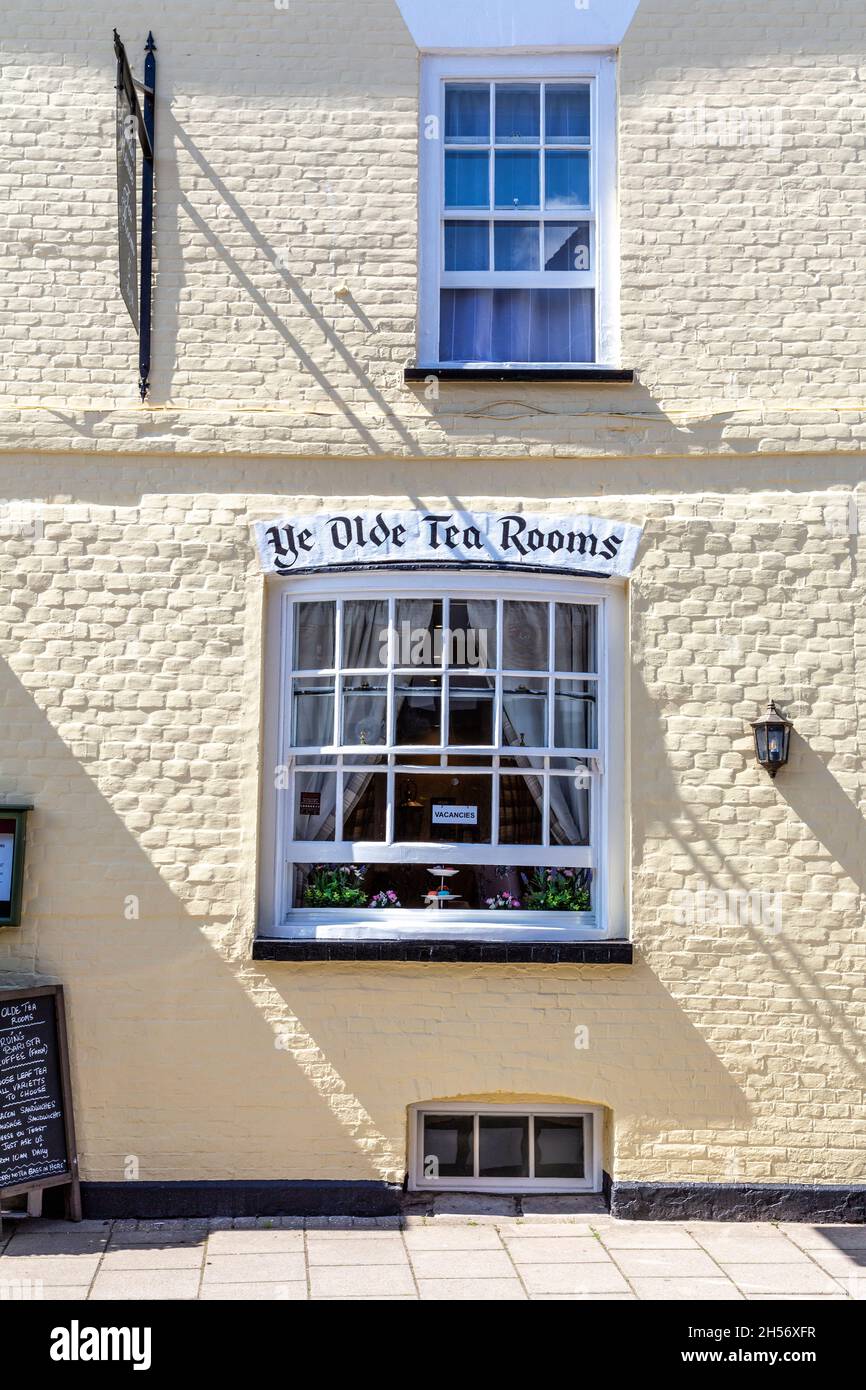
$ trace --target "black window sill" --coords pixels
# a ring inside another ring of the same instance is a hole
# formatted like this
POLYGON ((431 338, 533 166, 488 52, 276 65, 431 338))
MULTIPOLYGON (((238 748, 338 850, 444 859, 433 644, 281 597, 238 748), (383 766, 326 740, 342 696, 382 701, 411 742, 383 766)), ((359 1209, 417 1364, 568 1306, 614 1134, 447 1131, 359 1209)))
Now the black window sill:
POLYGON ((404 382, 408 384, 427 382, 431 377, 440 381, 472 383, 485 382, 523 382, 577 384, 632 384, 635 379, 634 369, 620 369, 605 367, 552 368, 538 367, 460 367, 417 366, 404 368, 404 382))
POLYGON ((633 964, 633 943, 621 941, 539 943, 530 941, 510 943, 444 940, 329 940, 256 938, 253 947, 253 960, 296 962, 383 962, 503 964, 519 963, 536 964, 633 964))

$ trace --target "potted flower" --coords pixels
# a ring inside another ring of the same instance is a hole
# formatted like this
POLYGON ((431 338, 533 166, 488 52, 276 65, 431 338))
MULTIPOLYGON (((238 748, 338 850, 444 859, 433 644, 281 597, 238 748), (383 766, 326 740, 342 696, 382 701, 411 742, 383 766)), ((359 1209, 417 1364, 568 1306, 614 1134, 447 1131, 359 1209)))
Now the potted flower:
POLYGON ((486 906, 489 910, 521 910, 521 903, 519 899, 508 891, 504 891, 491 897, 486 898, 485 902, 486 906))
POLYGON ((534 911, 558 911, 585 912, 590 910, 591 901, 589 885, 590 872, 586 870, 550 868, 536 868, 530 876, 522 875, 526 890, 524 894, 524 907, 534 911))
POLYGON ((305 886, 303 896, 303 906, 325 908, 352 907, 365 907, 368 896, 361 885, 366 869, 361 866, 331 865, 316 865, 305 886))
POLYGON ((401 903, 397 894, 393 889, 389 889, 376 893, 370 897, 368 907, 376 909, 401 908, 401 903))

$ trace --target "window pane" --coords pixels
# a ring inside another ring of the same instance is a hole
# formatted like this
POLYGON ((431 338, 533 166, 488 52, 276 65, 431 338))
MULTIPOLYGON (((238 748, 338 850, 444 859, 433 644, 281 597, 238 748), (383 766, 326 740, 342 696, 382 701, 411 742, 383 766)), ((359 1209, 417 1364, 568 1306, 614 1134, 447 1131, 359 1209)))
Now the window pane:
POLYGON ((503 669, 533 670, 546 671, 548 667, 548 621, 549 609, 547 603, 506 601, 503 606, 503 669))
POLYGON ((450 144, 487 144, 489 139, 489 123, 490 105, 488 84, 446 84, 445 95, 445 143, 450 144))
POLYGON ((495 84, 495 131, 497 144, 538 143, 540 135, 540 84, 495 84))
POLYGON ((543 780, 537 777, 502 775, 500 781, 499 841, 503 844, 537 845, 542 843, 543 813, 543 780))
POLYGON ((384 841, 386 836, 387 776, 381 773, 357 772, 344 777, 344 839, 348 841, 384 841))
POLYGON ((481 1115, 479 1119, 479 1177, 529 1177, 529 1117, 481 1115))
POLYGON ((425 1115, 423 1119, 423 1152, 421 1158, 421 1177, 432 1179, 439 1177, 472 1177, 474 1173, 474 1117, 469 1113, 454 1116, 436 1115, 425 1115))
POLYGON ((545 140, 547 144, 586 143, 590 137, 590 90, 588 85, 574 85, 548 84, 545 93, 545 140))
POLYGON ((585 1178, 584 1133, 584 1119, 580 1116, 564 1116, 536 1115, 534 1120, 535 1178, 560 1178, 578 1180, 585 1178))
POLYGON ((500 152, 495 155, 495 207, 500 208, 539 208, 539 157, 535 152, 500 152))
POLYGON ((555 684, 554 743, 556 747, 566 747, 594 749, 597 745, 596 684, 592 682, 557 680, 555 684))
POLYGON ((437 667, 441 665, 442 645, 442 600, 398 600, 395 608, 396 636, 394 663, 396 667, 437 667))
POLYGON ((479 773, 457 773, 443 770, 441 774, 410 773, 398 771, 395 776, 395 840, 411 843, 423 842, 486 843, 490 842, 490 812, 492 792, 492 777, 479 773))
POLYGON ((294 837, 297 841, 335 840, 336 773, 316 772, 297 772, 294 779, 295 812, 294 837))
POLYGON ((299 670, 329 669, 334 666, 335 602, 299 602, 294 605, 294 669, 299 670))
POLYGON ((502 222, 494 224, 494 245, 495 267, 496 271, 537 271, 539 267, 539 224, 535 222, 520 223, 502 222))
POLYGON ((401 744, 439 744, 441 719, 441 682, 440 678, 398 676, 395 681, 396 729, 396 743, 401 744))
POLYGON ((544 748, 547 744, 547 682, 539 680, 521 681, 506 678, 503 682, 502 740, 503 746, 531 747, 544 748))
POLYGON ((295 747, 317 747, 334 744, 334 690, 333 677, 297 677, 294 683, 293 694, 293 729, 292 742, 295 747))
POLYGON ((448 653, 446 658, 450 666, 457 668, 477 667, 482 669, 496 666, 496 603, 492 600, 473 600, 468 602, 452 599, 450 604, 448 653))
POLYGON ((318 864, 318 865, 295 865, 295 905, 316 909, 364 908, 368 907, 368 893, 365 885, 366 867, 352 865, 318 864))
POLYGON ((559 671, 596 672, 596 646, 597 610, 596 606, 556 603, 555 608, 555 669, 559 671))
POLYGON ((578 152, 548 152, 545 157, 546 208, 589 207, 589 154, 578 152))
POLYGON ((448 743, 458 745, 492 745, 494 736, 494 697, 493 678, 470 676, 452 676, 449 685, 449 716, 448 743))
POLYGON ((485 220, 445 221, 445 271, 487 271, 489 267, 489 225, 485 220))
POLYGON ((448 289, 440 291, 440 362, 476 362, 591 363, 595 359, 594 336, 594 291, 590 289, 560 290, 528 289, 515 290, 448 289))
POLYGON ((550 781, 550 844, 558 846, 584 846, 590 844, 591 778, 588 767, 584 765, 581 771, 570 776, 551 776, 550 781))
POLYGON ((544 270, 554 272, 586 271, 590 269, 590 231, 588 222, 571 222, 553 223, 547 222, 544 231, 544 270))
POLYGON ((376 600, 350 601, 346 600, 343 607, 342 662, 343 667, 360 667, 373 668, 387 665, 388 643, 388 600, 376 600))
POLYGON ((449 153, 445 154, 445 208, 489 207, 488 155, 484 152, 449 153))
POLYGON ((386 742, 386 722, 387 708, 385 679, 371 679, 361 676, 350 676, 345 678, 343 690, 343 724, 342 741, 343 745, 382 744, 386 742))

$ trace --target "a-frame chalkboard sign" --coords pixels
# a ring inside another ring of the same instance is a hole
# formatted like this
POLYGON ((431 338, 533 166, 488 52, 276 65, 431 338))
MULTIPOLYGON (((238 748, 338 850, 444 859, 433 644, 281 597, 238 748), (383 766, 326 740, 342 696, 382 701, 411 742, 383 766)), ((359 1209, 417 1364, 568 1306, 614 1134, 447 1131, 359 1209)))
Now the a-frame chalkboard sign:
POLYGON ((60 985, 0 990, 0 1199, 27 1193, 29 1214, 40 1215, 43 1190, 64 1185, 66 1213, 70 1220, 81 1220, 81 1201, 73 1116, 63 990, 60 985))

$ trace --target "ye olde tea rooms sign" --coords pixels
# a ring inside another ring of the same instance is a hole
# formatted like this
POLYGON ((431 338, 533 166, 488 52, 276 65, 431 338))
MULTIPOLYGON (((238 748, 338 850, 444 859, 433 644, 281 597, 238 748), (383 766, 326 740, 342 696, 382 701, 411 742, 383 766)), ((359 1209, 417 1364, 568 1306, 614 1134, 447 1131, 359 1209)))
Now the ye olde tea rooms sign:
POLYGON ((254 524, 262 570, 281 575, 323 569, 374 564, 488 566, 533 570, 542 569, 603 576, 627 576, 633 568, 642 530, 637 526, 583 515, 559 516, 518 513, 407 510, 301 516, 254 524))

